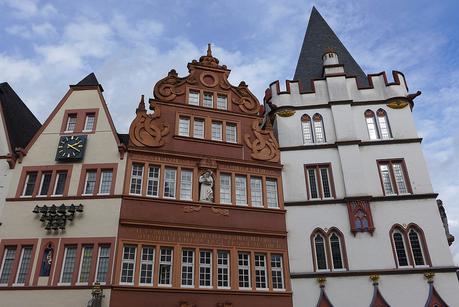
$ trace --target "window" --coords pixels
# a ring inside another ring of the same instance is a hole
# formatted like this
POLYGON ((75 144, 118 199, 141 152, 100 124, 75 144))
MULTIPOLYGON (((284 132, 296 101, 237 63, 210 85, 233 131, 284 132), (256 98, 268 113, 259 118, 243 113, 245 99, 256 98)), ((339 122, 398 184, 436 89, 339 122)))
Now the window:
POLYGON ((343 265, 341 249, 341 245, 339 236, 335 233, 332 233, 330 237, 330 245, 332 257, 333 267, 335 270, 338 269, 343 269, 343 265))
POLYGON ((79 272, 78 283, 84 284, 88 284, 89 278, 91 267, 92 258, 93 250, 93 246, 83 246, 82 254, 80 264, 80 268, 79 272))
POLYGON ((387 139, 391 139, 392 136, 388 120, 386 111, 382 109, 378 109, 375 117, 375 113, 371 110, 366 110, 364 114, 365 116, 368 131, 370 140, 387 139))
POLYGON ((431 264, 427 249, 423 232, 421 228, 414 224, 410 224, 405 228, 396 223, 391 231, 391 237, 394 255, 397 267, 418 266, 430 266, 431 264))
POLYGON ((41 180, 41 182, 38 196, 47 196, 49 191, 49 188, 51 183, 52 173, 50 172, 45 172, 47 173, 42 173, 41 180))
POLYGON ((386 112, 382 109, 379 109, 377 112, 377 117, 379 126, 380 134, 382 139, 388 139, 392 138, 392 136, 389 125, 386 112))
POLYGON ((282 255, 278 255, 274 254, 276 255, 271 255, 271 260, 272 286, 274 290, 278 289, 276 290, 284 289, 283 268, 282 259, 282 255))
POLYGON ((204 139, 204 133, 205 121, 204 119, 196 118, 195 117, 194 122, 193 136, 196 138, 204 139))
POLYGON ((230 286, 230 278, 229 273, 230 275, 229 266, 229 252, 227 251, 218 251, 217 256, 217 286, 220 288, 229 288, 230 286))
POLYGON ((416 266, 421 266, 425 265, 425 262, 424 257, 418 232, 414 229, 410 229, 408 233, 409 240, 412 253, 414 260, 415 267, 416 266))
POLYGON ((317 143, 324 143, 326 142, 324 129, 322 117, 320 114, 316 113, 313 117, 313 122, 315 141, 317 143))
POLYGON ((91 195, 95 192, 94 191, 96 183, 96 177, 97 171, 95 170, 88 170, 86 173, 86 177, 84 194, 91 195))
POLYGON ((211 287, 212 285, 212 273, 211 275, 212 267, 212 252, 210 251, 200 251, 199 266, 199 286, 202 287, 211 287))
POLYGON ((251 202, 252 206, 257 207, 263 207, 263 200, 262 193, 263 195, 262 186, 262 179, 259 177, 252 177, 250 178, 251 196, 251 202))
POLYGON ((261 254, 255 254, 255 274, 256 288, 259 289, 267 289, 267 279, 266 260, 266 256, 261 254))
POLYGON ((180 117, 179 120, 179 129, 178 134, 181 136, 190 136, 190 119, 186 117, 180 117))
POLYGON ((140 164, 133 164, 132 167, 131 179, 130 190, 130 194, 134 194, 139 195, 141 194, 142 187, 143 169, 144 166, 140 164))
POLYGON ((407 194, 411 193, 411 189, 409 185, 409 181, 407 180, 406 169, 403 160, 392 160, 390 161, 378 161, 381 181, 382 183, 384 195, 407 194))
POLYGON ((204 94, 203 105, 204 107, 213 108, 213 93, 205 92, 204 94))
POLYGON ((105 283, 106 283, 107 275, 109 267, 110 251, 110 246, 100 246, 99 249, 96 274, 96 282, 105 283))
POLYGON ((164 286, 170 286, 172 282, 171 280, 172 276, 172 262, 173 250, 170 248, 161 248, 160 250, 159 271, 159 280, 158 284, 164 286))
POLYGON ((218 141, 222 141, 222 123, 220 122, 214 122, 216 121, 212 122, 212 140, 218 141))
POLYGON ((180 199, 183 200, 192 200, 192 183, 193 171, 191 170, 183 170, 182 168, 181 172, 180 191, 180 199))
POLYGON ((247 194, 246 177, 244 176, 236 176, 235 180, 236 190, 236 204, 239 205, 247 205, 247 194))
POLYGON ((226 142, 233 143, 237 143, 237 126, 236 124, 228 123, 226 125, 226 142))
POLYGON ((123 251, 122 263, 121 272, 121 278, 120 283, 125 284, 133 284, 134 278, 135 261, 136 255, 136 247, 134 246, 124 246, 123 251))
POLYGON ((65 247, 64 257, 64 261, 60 280, 60 283, 65 284, 69 284, 72 282, 72 278, 74 270, 75 264, 77 247, 75 246, 67 246, 69 247, 65 247))
POLYGON ((112 184, 113 176, 113 171, 111 170, 102 170, 101 173, 101 181, 99 190, 99 194, 105 194, 103 195, 110 194, 112 184))
POLYGON ((95 113, 90 113, 86 114, 86 116, 84 130, 82 130, 86 132, 88 131, 92 131, 94 130, 95 118, 95 113))
POLYGON ((1 270, 0 275, 0 284, 3 285, 7 285, 11 275, 13 268, 13 264, 15 259, 16 253, 16 247, 6 247, 4 253, 1 270))
POLYGON ((319 234, 317 234, 314 239, 315 254, 316 260, 316 266, 317 270, 327 270, 327 263, 325 249, 325 241, 323 236, 319 234))
POLYGON ((309 165, 305 166, 306 177, 308 197, 310 199, 325 199, 334 197, 334 193, 332 189, 331 170, 330 164, 326 164, 322 165, 309 165))
POLYGON ((158 166, 149 166, 148 178, 147 185, 147 190, 146 194, 149 196, 158 197, 159 195, 159 186, 160 178, 159 180, 160 172, 160 167, 158 166))
POLYGON ((266 180, 266 184, 267 202, 268 208, 277 208, 279 207, 278 203, 278 199, 277 182, 275 179, 268 179, 266 180))
POLYGON ((313 141, 313 136, 311 123, 311 119, 309 115, 305 114, 301 117, 302 130, 303 134, 303 143, 306 144, 311 144, 315 141, 313 141))
POLYGON ((166 168, 165 171, 164 195, 165 198, 175 198, 176 196, 176 169, 170 168, 166 168))
POLYGON ((24 187, 23 196, 32 196, 34 190, 37 177, 37 172, 29 172, 28 174, 27 172, 26 182, 24 187))
POLYGON ((227 96, 225 95, 218 94, 217 97, 217 109, 226 110, 227 110, 227 96))
POLYGON ((55 186, 54 193, 53 195, 58 196, 60 196, 64 194, 64 190, 66 182, 67 177, 67 173, 66 171, 64 172, 57 172, 57 177, 55 186))
POLYGON ((244 288, 246 289, 251 287, 250 284, 251 284, 250 279, 250 257, 249 253, 239 253, 238 256, 238 268, 239 288, 244 288))
POLYGON ((153 285, 153 278, 154 256, 154 247, 149 246, 145 246, 142 248, 142 252, 140 264, 140 278, 139 283, 142 285, 153 285))
POLYGON ((76 127, 77 119, 77 114, 75 113, 71 113, 73 114, 68 114, 68 115, 65 132, 74 132, 74 131, 76 127))
POLYGON ((191 250, 186 249, 182 250, 182 266, 181 281, 181 285, 185 287, 190 287, 194 285, 194 250, 191 250))
POLYGON ((395 231, 394 231, 392 236, 396 254, 397 262, 399 267, 408 266, 408 260, 406 251, 405 246, 405 241, 402 233, 398 230, 397 230, 395 231))
POLYGON ((369 110, 368 109, 365 113, 365 117, 370 140, 375 140, 379 139, 379 134, 378 129, 376 124, 375 115, 373 111, 369 110))
POLYGON ((188 103, 188 104, 193 105, 199 105, 200 95, 199 91, 190 90, 189 92, 188 103))
POLYGON ((232 203, 231 196, 231 175, 229 174, 220 174, 220 203, 226 204, 230 204, 232 203))
POLYGON ((344 238, 341 232, 333 227, 326 232, 324 230, 317 228, 313 233, 311 237, 311 242, 313 249, 315 271, 335 270, 343 270, 347 269, 347 262, 345 262, 345 251, 344 238))
POLYGON ((31 264, 32 254, 32 249, 31 245, 26 247, 22 247, 22 251, 21 252, 19 268, 17 272, 16 281, 15 279, 15 284, 20 285, 24 285, 26 280, 27 274, 28 271, 31 264))

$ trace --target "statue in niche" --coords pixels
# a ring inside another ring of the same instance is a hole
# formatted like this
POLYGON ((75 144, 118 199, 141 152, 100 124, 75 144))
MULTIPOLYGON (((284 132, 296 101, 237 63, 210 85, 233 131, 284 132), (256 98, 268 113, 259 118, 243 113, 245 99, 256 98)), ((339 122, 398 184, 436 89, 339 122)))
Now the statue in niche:
POLYGON ((40 276, 50 277, 51 264, 52 265, 54 251, 51 242, 45 249, 43 255, 41 267, 40 272, 40 276))
POLYGON ((211 170, 207 170, 199 177, 200 191, 200 196, 199 200, 205 202, 213 202, 214 200, 214 194, 213 189, 214 185, 214 181, 211 170))

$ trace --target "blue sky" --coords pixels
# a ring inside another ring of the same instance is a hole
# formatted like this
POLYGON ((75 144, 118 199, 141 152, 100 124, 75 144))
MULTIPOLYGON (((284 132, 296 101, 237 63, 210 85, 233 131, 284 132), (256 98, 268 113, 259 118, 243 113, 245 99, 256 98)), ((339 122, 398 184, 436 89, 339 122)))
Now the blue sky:
POLYGON ((292 78, 311 8, 315 5, 367 73, 396 70, 402 71, 407 78, 411 93, 420 90, 424 93, 417 98, 414 113, 419 134, 424 137, 423 146, 435 190, 444 201, 452 230, 458 241, 452 248, 456 263, 459 264, 459 156, 459 20, 457 16, 459 1, 337 1, 252 0, 238 1, 162 1, 72 1, 0 0, 0 82, 8 81, 42 122, 67 91, 69 84, 75 84, 90 72, 95 72, 105 91, 105 96, 119 132, 126 134, 141 93, 151 98, 153 85, 174 67, 183 76, 186 72, 186 64, 204 53, 208 41, 213 44, 214 55, 233 70, 230 79, 235 85, 244 79, 260 100, 268 83, 292 78))

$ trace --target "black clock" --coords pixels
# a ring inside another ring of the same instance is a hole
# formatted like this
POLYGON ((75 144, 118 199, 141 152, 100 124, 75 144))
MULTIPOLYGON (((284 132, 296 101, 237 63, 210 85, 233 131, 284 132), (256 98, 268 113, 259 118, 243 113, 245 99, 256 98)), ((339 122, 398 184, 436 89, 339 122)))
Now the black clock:
POLYGON ((55 161, 81 160, 84 155, 87 137, 86 135, 74 135, 70 136, 61 136, 59 141, 55 161))

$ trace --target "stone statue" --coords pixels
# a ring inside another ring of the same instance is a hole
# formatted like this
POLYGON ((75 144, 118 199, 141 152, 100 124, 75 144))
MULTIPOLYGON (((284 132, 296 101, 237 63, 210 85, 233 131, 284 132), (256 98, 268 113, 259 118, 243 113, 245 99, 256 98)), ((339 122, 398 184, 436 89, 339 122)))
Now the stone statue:
POLYGON ((200 189, 200 196, 199 200, 205 202, 213 202, 214 200, 214 192, 213 194, 214 181, 211 170, 207 170, 199 177, 200 189))
POLYGON ((53 259, 54 249, 53 251, 53 247, 51 244, 47 244, 49 245, 45 248, 43 255, 43 257, 39 276, 44 276, 49 277, 50 275, 51 267, 53 259))
POLYGON ((455 238, 450 232, 449 229, 448 221, 447 217, 443 204, 442 200, 437 199, 437 204, 440 215, 445 231, 445 232, 449 246, 450 245, 454 242, 455 238))

